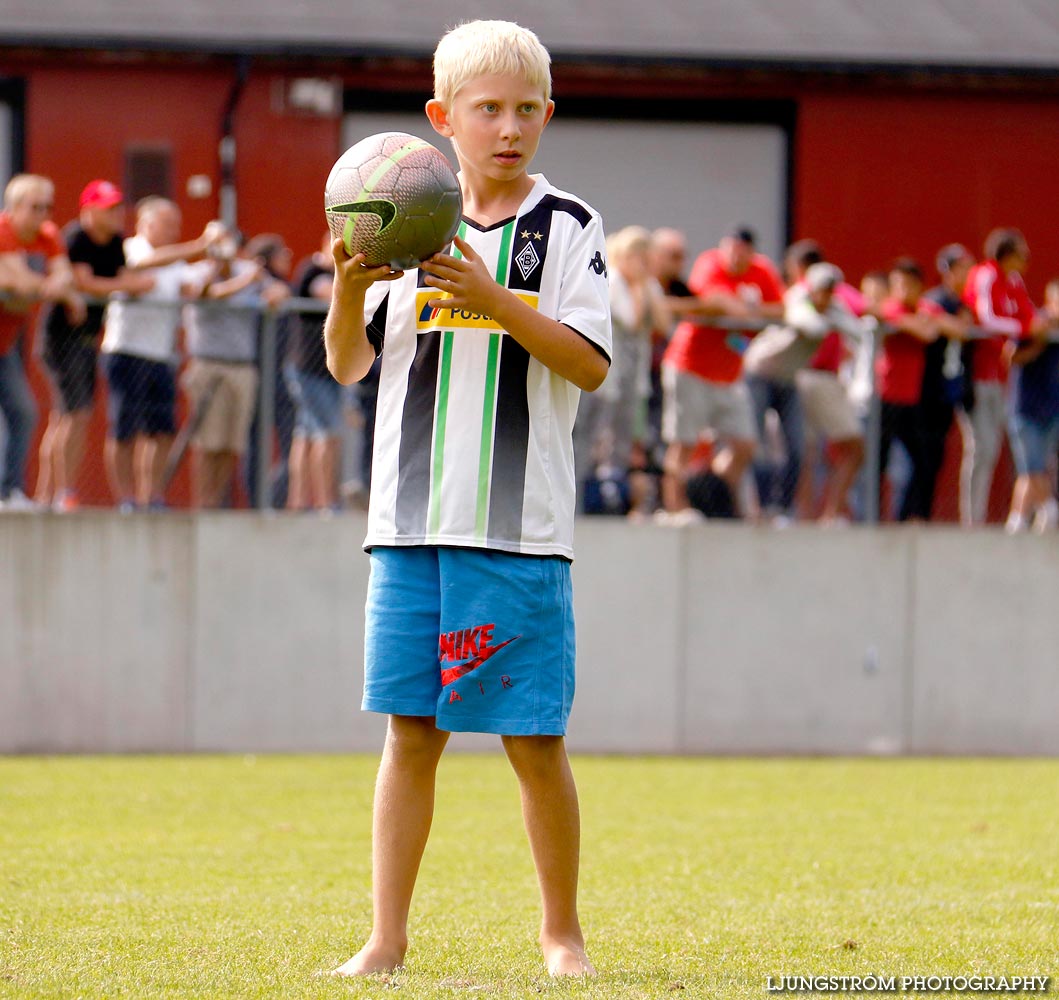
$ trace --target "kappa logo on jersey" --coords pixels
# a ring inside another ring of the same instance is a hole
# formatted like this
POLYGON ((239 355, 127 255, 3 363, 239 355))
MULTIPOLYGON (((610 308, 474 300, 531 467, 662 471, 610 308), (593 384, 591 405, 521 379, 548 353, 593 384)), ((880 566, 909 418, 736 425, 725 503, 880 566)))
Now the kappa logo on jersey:
POLYGON ((594 271, 598 275, 608 277, 607 263, 601 251, 597 250, 594 256, 590 261, 588 265, 589 269, 594 271))
MULTIPOLYGON (((466 309, 439 307, 431 307, 430 302, 439 298, 443 299, 450 296, 432 289, 417 290, 416 300, 417 322, 417 331, 458 329, 463 328, 483 329, 499 331, 503 329, 492 317, 486 314, 466 309)), ((534 309, 538 308, 539 296, 535 294, 516 292, 517 297, 534 309)))
MULTIPOLYGON (((495 623, 490 623, 452 632, 442 633, 439 637, 439 661, 443 664, 448 663, 452 665, 441 668, 441 678, 443 687, 475 670, 502 649, 522 636, 516 635, 493 646, 492 642, 495 623)), ((511 687, 509 677, 504 687, 511 687)))

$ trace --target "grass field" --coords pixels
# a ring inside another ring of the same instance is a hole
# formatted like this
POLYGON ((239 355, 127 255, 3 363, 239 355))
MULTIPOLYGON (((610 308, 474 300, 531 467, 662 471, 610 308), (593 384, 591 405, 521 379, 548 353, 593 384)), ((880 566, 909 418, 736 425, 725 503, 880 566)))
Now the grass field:
POLYGON ((536 945, 537 897, 512 776, 502 757, 449 755, 441 767, 437 816, 416 896, 407 968, 388 980, 336 981, 313 976, 344 961, 368 931, 370 806, 375 760, 369 757, 0 758, 0 997, 101 998, 592 997, 765 997, 769 975, 1059 975, 1059 761, 971 760, 762 760, 575 758, 584 826, 582 908, 589 950, 602 975, 596 981, 556 983, 544 976, 536 945))

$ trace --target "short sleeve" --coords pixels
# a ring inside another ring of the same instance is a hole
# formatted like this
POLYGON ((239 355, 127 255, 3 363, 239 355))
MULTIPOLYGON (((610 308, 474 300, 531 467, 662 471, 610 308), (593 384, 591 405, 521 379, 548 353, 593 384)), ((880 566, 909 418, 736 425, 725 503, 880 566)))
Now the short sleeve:
POLYGON ((365 294, 364 320, 367 337, 375 352, 376 357, 380 356, 382 352, 385 338, 385 330, 390 288, 390 283, 378 281, 370 286, 365 294))
POLYGON ((612 339, 609 286, 604 233, 601 218, 593 212, 586 224, 576 230, 572 238, 559 293, 556 320, 576 331, 601 351, 609 361, 612 356, 612 339))
POLYGON ((769 259, 760 254, 755 261, 759 269, 758 282, 762 292, 762 300, 766 303, 778 303, 783 300, 784 290, 783 284, 775 267, 769 259))
POLYGON ((41 229, 41 236, 46 246, 45 253, 46 258, 50 260, 60 257, 66 256, 67 252, 65 243, 57 226, 53 223, 49 222, 41 229))

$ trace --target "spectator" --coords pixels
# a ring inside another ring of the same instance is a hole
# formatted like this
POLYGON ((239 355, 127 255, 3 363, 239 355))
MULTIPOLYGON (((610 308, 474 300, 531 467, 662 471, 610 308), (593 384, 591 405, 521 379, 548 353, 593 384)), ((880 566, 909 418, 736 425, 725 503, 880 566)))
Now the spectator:
POLYGON ((210 223, 197 239, 179 243, 182 220, 178 206, 167 199, 151 195, 137 205, 136 234, 123 243, 127 266, 153 279, 153 289, 136 299, 115 298, 108 305, 101 351, 109 390, 109 430, 104 452, 108 476, 120 512, 130 512, 139 505, 152 509, 164 509, 163 475, 175 428, 176 381, 174 368, 180 317, 179 299, 186 283, 187 261, 201 259, 224 232, 219 223, 210 223))
POLYGON ((911 472, 898 508, 898 520, 928 520, 924 440, 920 406, 925 360, 925 346, 939 337, 940 307, 923 298, 923 273, 918 263, 909 258, 900 258, 890 271, 890 296, 883 304, 881 312, 884 320, 892 329, 885 334, 876 364, 879 397, 881 404, 879 471, 880 487, 884 484, 893 440, 899 440, 909 457, 911 472))
POLYGON ((35 506, 26 494, 26 462, 37 414, 36 405, 26 377, 23 357, 24 341, 31 336, 41 300, 50 301, 65 310, 71 323, 82 323, 86 315, 84 301, 75 288, 70 263, 57 228, 50 218, 54 202, 54 185, 49 178, 31 174, 19 174, 9 181, 4 192, 4 205, 0 217, 0 272, 9 296, 0 300, 0 410, 6 423, 7 438, 0 480, 0 506, 9 510, 31 509, 35 506))
POLYGON ((756 235, 746 227, 730 229, 718 246, 699 255, 687 284, 700 301, 697 314, 679 323, 666 350, 662 368, 664 393, 663 436, 667 444, 663 493, 667 515, 683 520, 688 509, 687 479, 696 444, 704 433, 711 434, 713 447, 707 492, 721 508, 735 506, 742 477, 757 448, 752 408, 747 388, 741 379, 742 353, 762 319, 779 319, 782 315, 782 284, 772 263, 755 249, 756 235), (750 321, 751 329, 737 330, 706 326, 706 316, 750 321))
POLYGON ((651 330, 668 327, 663 291, 648 270, 649 231, 639 226, 628 226, 611 235, 607 240, 613 343, 612 363, 605 384, 595 393, 586 395, 579 405, 577 438, 583 442, 579 456, 578 478, 582 482, 591 477, 611 481, 628 490, 634 440, 643 440, 645 424, 643 406, 649 394, 651 330), (589 457, 600 447, 602 437, 603 470, 597 470, 589 457))
MULTIPOLYGON (((53 407, 40 448, 36 502, 53 504, 60 513, 76 510, 80 502, 75 488, 84 453, 87 434, 95 398, 99 335, 103 325, 104 306, 90 305, 84 323, 72 324, 65 308, 51 308, 45 324, 43 359, 53 384, 53 407)), ((133 295, 151 290, 154 283, 150 276, 126 271, 122 236, 125 222, 124 197, 120 189, 108 180, 96 179, 86 185, 79 198, 79 216, 66 227, 63 234, 71 263, 74 284, 84 295, 101 299, 115 291, 133 295)))
POLYGON ((1029 330, 1014 349, 1011 356, 1013 383, 1009 430, 1017 473, 1006 530, 1010 533, 1024 532, 1032 521, 1033 530, 1038 533, 1054 530, 1059 522, 1059 507, 1055 495, 1049 465, 1059 443, 1059 344, 1053 339, 1059 331, 1059 278, 1054 278, 1046 285, 1044 313, 1032 321, 1029 330))
POLYGON ((973 312, 976 324, 985 335, 974 340, 972 371, 974 401, 970 419, 963 423, 964 449, 961 471, 961 522, 967 526, 983 524, 987 518, 989 497, 996 463, 1002 442, 1006 418, 1005 386, 1007 375, 1005 348, 1010 338, 1018 338, 1029 332, 1036 312, 1021 279, 1030 259, 1024 236, 1017 229, 997 228, 988 235, 984 248, 985 260, 971 268, 965 285, 964 300, 973 312))
MULTIPOLYGON (((851 357, 871 352, 872 331, 868 323, 860 323, 853 341, 837 327, 825 334, 809 363, 795 374, 795 381, 805 418, 806 442, 802 471, 798 488, 798 513, 801 520, 818 516, 814 482, 817 451, 826 442, 827 448, 822 495, 818 515, 822 524, 840 523, 844 520, 848 495, 863 461, 864 439, 862 426, 849 392, 848 373, 851 357)), ((785 278, 793 288, 804 282, 808 268, 825 260, 823 250, 815 240, 803 239, 791 245, 784 257, 785 278)), ((834 287, 834 299, 846 308, 842 318, 864 316, 866 303, 863 295, 844 279, 834 287)), ((789 289, 786 298, 800 294, 789 289)))
MULTIPOLYGON (((299 312, 292 334, 289 359, 285 368, 288 390, 295 404, 295 425, 289 460, 290 480, 287 507, 292 510, 318 509, 332 510, 337 508, 338 446, 342 415, 341 387, 327 370, 323 336, 324 312, 299 312)), ((294 281, 294 292, 297 297, 318 300, 322 305, 330 302, 334 273, 334 260, 330 251, 331 236, 326 234, 320 249, 304 263, 294 281)))
POLYGON ((971 410, 970 379, 964 363, 965 347, 972 316, 962 298, 967 276, 975 261, 969 251, 959 243, 945 245, 937 254, 935 261, 941 283, 925 293, 924 298, 936 304, 948 320, 938 339, 927 345, 920 403, 920 420, 923 438, 923 503, 926 510, 932 510, 937 479, 944 461, 945 447, 957 407, 971 410))
POLYGON ((831 337, 847 337, 856 342, 865 334, 862 325, 836 293, 844 279, 841 271, 832 264, 818 261, 809 266, 801 279, 786 291, 783 323, 769 326, 751 342, 744 355, 744 371, 755 405, 759 433, 764 437, 766 412, 770 407, 776 411, 784 432, 787 457, 784 469, 777 470, 756 458, 755 463, 759 494, 764 504, 777 503, 779 516, 786 518, 791 515, 795 488, 798 481, 803 444, 803 411, 795 380, 806 364, 819 355, 822 342, 831 337))
MULTIPOLYGON (((275 347, 273 373, 273 430, 276 446, 276 457, 270 468, 267 504, 274 508, 286 507, 288 484, 288 461, 294 426, 294 404, 290 397, 283 374, 283 360, 288 354, 292 316, 285 311, 274 316, 275 347)), ((251 238, 246 244, 243 255, 250 260, 260 260, 273 294, 278 297, 280 283, 286 288, 289 297, 293 254, 281 235, 273 233, 263 233, 251 238)), ((258 423, 259 415, 256 411, 250 432, 245 471, 247 494, 256 500, 258 452, 258 423)), ((266 378, 268 373, 262 370, 261 375, 266 378)), ((269 461, 267 454, 263 460, 269 461)))
MULTIPOLYGON (((697 299, 684 280, 687 257, 687 247, 685 235, 675 228, 663 227, 651 233, 648 254, 648 266, 651 274, 659 284, 665 296, 667 328, 652 331, 651 378, 651 393, 648 400, 648 423, 650 444, 653 450, 661 444, 661 426, 663 394, 661 376, 662 359, 671 334, 674 320, 684 317, 697 307, 697 299)), ((658 460, 659 467, 662 459, 660 454, 658 460)))
POLYGON ((287 294, 286 285, 268 278, 261 261, 236 257, 238 239, 230 234, 213 245, 206 260, 188 265, 185 278, 187 294, 202 301, 185 307, 184 314, 187 349, 190 357, 183 379, 191 410, 193 459, 192 504, 199 508, 219 508, 227 497, 239 457, 245 452, 257 399, 258 373, 256 363, 260 308, 276 304, 287 294))

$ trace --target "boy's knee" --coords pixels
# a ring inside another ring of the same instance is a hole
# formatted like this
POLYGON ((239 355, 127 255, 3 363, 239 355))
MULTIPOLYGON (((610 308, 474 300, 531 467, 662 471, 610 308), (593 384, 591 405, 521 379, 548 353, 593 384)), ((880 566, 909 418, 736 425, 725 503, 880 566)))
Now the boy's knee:
POLYGON ((536 736, 503 736, 502 741, 506 753, 512 766, 520 777, 530 777, 537 776, 548 778, 556 773, 556 769, 562 766, 566 759, 564 737, 538 735, 536 736))
POLYGON ((449 733, 438 729, 434 717, 428 717, 391 715, 389 721, 387 740, 389 753, 408 759, 435 759, 440 755, 448 740, 449 733))

